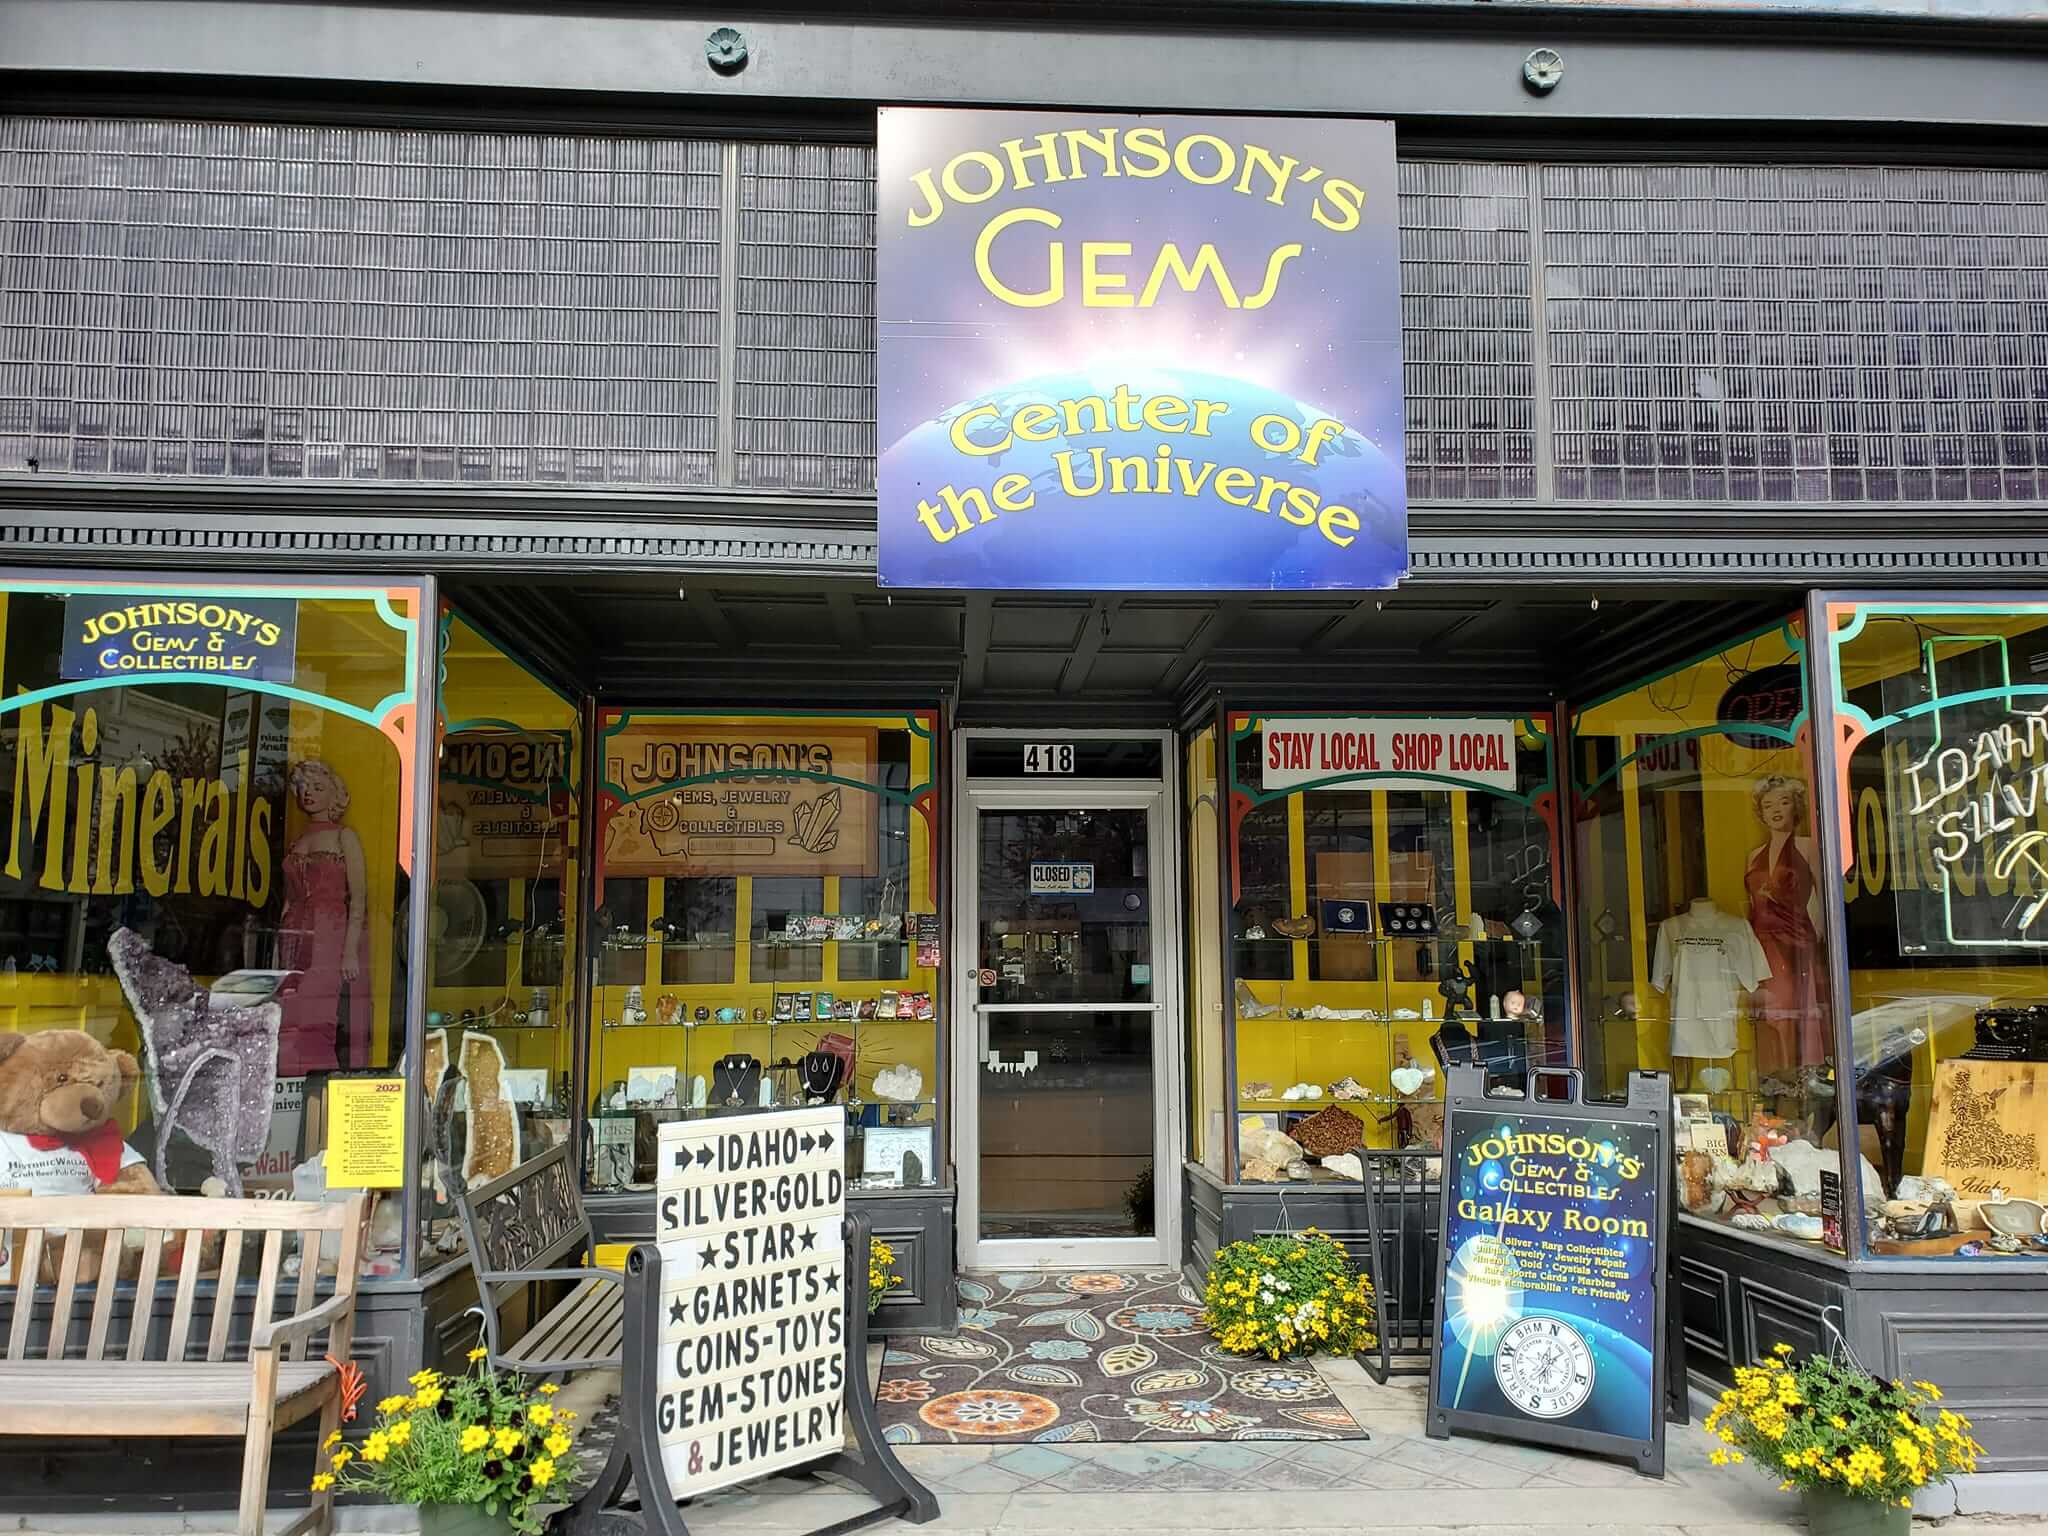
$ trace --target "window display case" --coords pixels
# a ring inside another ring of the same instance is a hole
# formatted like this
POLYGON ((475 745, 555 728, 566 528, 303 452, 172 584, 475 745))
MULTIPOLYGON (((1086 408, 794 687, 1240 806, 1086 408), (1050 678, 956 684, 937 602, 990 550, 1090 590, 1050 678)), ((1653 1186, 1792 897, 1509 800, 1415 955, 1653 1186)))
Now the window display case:
POLYGON ((2048 643, 2048 603, 1880 599, 1826 604, 1828 664, 1840 791, 1830 799, 1845 863, 1842 876, 1849 1040, 1854 1066, 1853 1119, 1867 1167, 1875 1169, 1860 1207, 1865 1251, 1874 1258, 2000 1262, 2048 1258, 2048 807, 2048 684, 2038 666, 2048 643))
POLYGON ((927 714, 706 715, 610 710, 599 715, 599 876, 592 926, 586 1178, 594 1192, 651 1188, 658 1124, 794 1104, 846 1102, 857 1124, 846 1168, 853 1189, 915 1189, 940 1183, 939 970, 934 716, 927 714))
MULTIPOLYGON (((1632 1070, 1668 1071, 1677 1097, 1678 1194, 1686 1215, 1794 1244, 1843 1248, 1839 1100, 1825 937, 1829 886, 1819 850, 1803 624, 1787 620, 1579 709, 1572 722, 1586 1072, 1593 1091, 1620 1098, 1632 1070)), ((1872 1189, 1878 1172, 1867 1158, 1860 1173, 1872 1189)))
POLYGON ((574 699, 528 669, 462 615, 444 608, 439 626, 441 735, 435 787, 434 903, 421 1080, 430 1115, 421 1151, 442 1175, 421 1180, 423 1258, 448 1258, 461 1244, 461 1224, 447 1194, 461 1182, 480 1183, 568 1139, 574 1101, 572 1016, 579 862, 577 809, 582 747, 581 711, 574 699))
MULTIPOLYGON (((425 589, 418 586, 54 581, 19 577, 0 590, 0 779, 10 789, 0 881, 0 1039, 18 1064, 121 1084, 77 1125, 0 1124, 0 1189, 39 1196, 121 1191, 320 1199, 329 1193, 325 1162, 330 1085, 343 1076, 395 1076, 406 1053, 409 904, 415 853, 414 746, 425 589)), ((393 1190, 378 1195, 362 1270, 376 1278, 408 1275, 405 1202, 393 1190)))
POLYGON ((1567 993, 1555 847, 1556 809, 1548 721, 1390 716, 1287 718, 1228 714, 1227 994, 1221 1001, 1233 1064, 1227 1109, 1236 1129, 1236 1177, 1244 1183, 1357 1177, 1342 1155, 1357 1148, 1431 1144, 1440 1136, 1443 1069, 1452 1062, 1482 1062, 1508 1087, 1525 1082, 1530 1068, 1564 1063, 1567 993))

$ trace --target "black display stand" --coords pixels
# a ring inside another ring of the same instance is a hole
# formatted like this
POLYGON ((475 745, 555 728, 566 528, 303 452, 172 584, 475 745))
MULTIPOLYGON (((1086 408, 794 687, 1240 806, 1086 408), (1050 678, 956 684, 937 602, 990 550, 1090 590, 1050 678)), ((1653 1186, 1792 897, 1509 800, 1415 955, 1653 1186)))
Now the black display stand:
MULTIPOLYGON (((568 1536, 686 1536, 689 1530, 666 1476, 656 1424, 660 1350, 661 1257, 657 1245, 644 1243, 632 1247, 625 1265, 620 1425, 607 1460, 593 1485, 559 1517, 556 1529, 568 1536), (618 1504, 630 1484, 635 1498, 631 1505, 618 1504)), ((936 1497, 902 1467, 882 1434, 868 1382, 867 1355, 869 1221, 864 1214, 846 1214, 844 1424, 860 1446, 859 1456, 840 1449, 803 1466, 779 1469, 768 1476, 840 1476, 869 1491, 878 1507, 817 1528, 808 1536, 839 1536, 896 1518, 920 1525, 938 1516, 936 1497)))
POLYGON ((1575 1069, 1545 1069, 1531 1072, 1528 1093, 1490 1097, 1485 1072, 1473 1067, 1453 1066, 1447 1071, 1435 1320, 1431 1344, 1430 1391, 1425 1423, 1427 1436, 1444 1439, 1461 1430, 1624 1458, 1648 1476, 1663 1477, 1665 1462, 1665 1431, 1674 1393, 1681 1390, 1682 1373, 1673 1374, 1674 1334, 1665 1285, 1672 1233, 1672 1103, 1669 1077, 1663 1073, 1631 1072, 1626 1103, 1586 1102, 1581 1074, 1575 1069), (1582 1427, 1575 1411, 1553 1419, 1441 1406, 1449 1272, 1454 1259, 1451 1216, 1459 1185, 1455 1170, 1469 1145, 1500 1130, 1510 1132, 1524 1119, 1554 1124, 1636 1125, 1650 1132, 1647 1175, 1654 1180, 1654 1218, 1647 1224, 1656 1248, 1647 1271, 1654 1295, 1644 1343, 1651 1353, 1646 1422, 1640 1434, 1621 1434, 1582 1427))

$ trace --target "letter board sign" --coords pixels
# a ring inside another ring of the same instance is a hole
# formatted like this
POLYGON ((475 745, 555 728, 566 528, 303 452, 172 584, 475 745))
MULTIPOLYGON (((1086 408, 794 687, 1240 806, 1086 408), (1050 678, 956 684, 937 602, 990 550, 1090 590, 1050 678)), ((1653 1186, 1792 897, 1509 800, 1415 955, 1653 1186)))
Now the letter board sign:
POLYGON ((1455 1066, 1447 1076, 1436 1324, 1433 1333, 1427 1432, 1438 1439, 1463 1430, 1626 1457, 1646 1474, 1663 1475, 1667 1354, 1664 1267, 1672 1165, 1670 1086, 1665 1074, 1633 1073, 1626 1104, 1585 1103, 1576 1070, 1532 1073, 1538 1087, 1568 1085, 1569 1098, 1488 1097, 1482 1071, 1455 1066))
POLYGON ((685 1499, 823 1457, 844 1447, 846 1378, 845 1215, 846 1111, 840 1105, 667 1123, 660 1127, 655 1234, 661 1255, 660 1362, 655 1412, 662 1459, 675 1496, 685 1499))

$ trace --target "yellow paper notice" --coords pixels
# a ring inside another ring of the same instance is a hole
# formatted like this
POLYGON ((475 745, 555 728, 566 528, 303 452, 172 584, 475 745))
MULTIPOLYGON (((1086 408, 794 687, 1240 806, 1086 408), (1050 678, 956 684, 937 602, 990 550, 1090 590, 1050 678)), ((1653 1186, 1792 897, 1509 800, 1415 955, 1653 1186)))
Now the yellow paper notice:
POLYGON ((403 1078, 338 1078, 326 1084, 327 1111, 326 1176, 329 1188, 395 1189, 404 1185, 406 1086, 403 1078))

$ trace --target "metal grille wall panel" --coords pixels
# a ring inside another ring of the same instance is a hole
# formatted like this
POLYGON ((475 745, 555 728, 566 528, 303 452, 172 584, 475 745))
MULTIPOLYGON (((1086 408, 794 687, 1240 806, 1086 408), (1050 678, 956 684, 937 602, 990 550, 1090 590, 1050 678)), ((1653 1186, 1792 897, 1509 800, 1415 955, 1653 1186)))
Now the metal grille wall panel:
MULTIPOLYGON (((730 489, 858 498, 873 491, 875 156, 871 146, 14 116, 0 120, 0 471, 613 489, 730 489)), ((1418 502, 1991 503, 2048 501, 2048 172, 1924 168, 1407 162, 1400 169, 1409 495, 1418 502)))
POLYGON ((1544 265, 1559 499, 1794 503, 2035 501, 2048 497, 2048 172, 1873 167, 1579 165, 1543 168, 1544 265))
POLYGON ((1533 498, 1538 494, 1533 413, 1531 242, 1528 167, 1502 164, 1406 161, 1400 165, 1403 339, 1408 493, 1415 500, 1533 498))
POLYGON ((734 443, 735 481, 742 487, 854 493, 873 489, 875 470, 875 153, 872 147, 747 143, 739 146, 734 443))
POLYGON ((155 121, 0 119, 0 469, 187 476, 611 485, 705 485, 715 478, 719 146, 702 142, 155 121))

